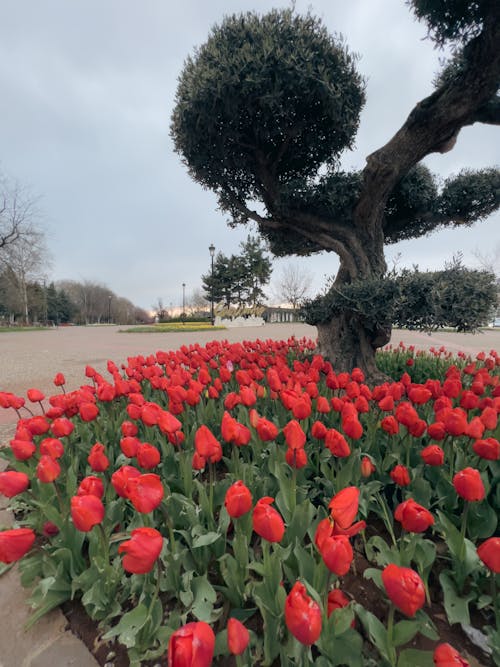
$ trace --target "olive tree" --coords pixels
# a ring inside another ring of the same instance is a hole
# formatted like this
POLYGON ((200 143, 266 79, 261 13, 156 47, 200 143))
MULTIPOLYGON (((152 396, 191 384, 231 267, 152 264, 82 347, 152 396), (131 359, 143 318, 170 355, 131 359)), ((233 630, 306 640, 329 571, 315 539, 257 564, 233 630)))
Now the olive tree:
POLYGON ((451 45, 455 56, 436 81, 435 91, 412 109, 403 125, 385 145, 367 157, 364 170, 349 172, 340 169, 340 159, 353 145, 365 99, 364 82, 356 67, 356 59, 341 40, 331 35, 317 17, 296 15, 292 10, 277 10, 261 16, 254 13, 229 16, 213 28, 206 42, 187 59, 180 75, 170 131, 176 148, 194 180, 215 192, 221 209, 228 214, 230 226, 255 222, 275 255, 306 255, 325 250, 338 254, 340 267, 327 295, 311 309, 310 322, 317 324, 320 349, 339 369, 364 368, 371 377, 376 378, 375 350, 389 341, 392 323, 389 315, 374 319, 348 299, 337 300, 346 286, 383 281, 387 273, 383 245, 426 235, 443 226, 467 226, 490 215, 500 204, 500 178, 497 169, 467 170, 441 184, 421 162, 429 153, 450 151, 462 127, 479 122, 499 124, 500 106, 497 93, 500 76, 500 3, 487 0, 412 0, 409 4, 418 18, 427 22, 431 38, 439 45, 451 45))

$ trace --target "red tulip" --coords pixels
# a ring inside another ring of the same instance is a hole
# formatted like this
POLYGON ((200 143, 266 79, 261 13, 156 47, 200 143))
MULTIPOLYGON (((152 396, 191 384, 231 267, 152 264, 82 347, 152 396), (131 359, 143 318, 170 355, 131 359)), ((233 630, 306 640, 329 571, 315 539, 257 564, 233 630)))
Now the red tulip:
POLYGON ((484 439, 483 440, 479 439, 475 441, 472 447, 474 452, 479 456, 487 460, 496 460, 500 459, 500 444, 498 440, 492 437, 484 439))
POLYGON ((30 440, 24 440, 16 438, 10 441, 10 446, 13 454, 17 461, 27 460, 32 457, 36 450, 35 444, 30 440))
POLYGON ((330 513, 333 520, 340 528, 345 529, 349 527, 353 522, 358 511, 360 490, 356 487, 352 486, 339 491, 332 499, 329 504, 330 513))
POLYGON ((285 530, 284 522, 280 514, 275 509, 270 506, 275 500, 271 497, 263 497, 257 501, 253 511, 253 530, 262 538, 270 542, 279 542, 283 537, 285 530))
POLYGON ((483 500, 485 496, 485 490, 479 471, 470 467, 467 467, 453 476, 453 485, 458 495, 468 502, 475 502, 483 500))
POLYGON ((125 571, 135 574, 145 574, 151 571, 155 562, 159 556, 163 545, 163 539, 161 534, 156 529, 148 527, 143 527, 132 530, 130 539, 122 543, 118 549, 118 553, 125 553, 122 564, 125 571))
POLYGON ((328 430, 326 426, 320 421, 315 421, 311 428, 311 433, 312 437, 320 440, 324 439, 326 435, 328 430))
POLYGON ((411 498, 398 505, 394 513, 395 519, 401 523, 404 530, 417 533, 423 532, 429 527, 434 524, 434 518, 430 512, 411 498))
POLYGON ((95 476, 88 476, 83 479, 78 487, 77 492, 77 496, 86 495, 94 495, 101 499, 104 494, 104 486, 103 481, 99 478, 95 476))
POLYGON ((387 595, 393 603, 401 612, 412 618, 418 610, 424 605, 425 599, 425 590, 424 585, 420 577, 416 572, 409 568, 398 566, 394 564, 387 565, 382 573, 382 579, 387 595))
POLYGON ((160 462, 161 458, 159 450, 154 446, 149 443, 141 443, 137 450, 136 456, 138 464, 143 468, 148 470, 152 469, 157 466, 160 462))
POLYGON ((295 638, 304 645, 312 645, 320 637, 322 624, 321 611, 319 605, 310 597, 307 594, 305 586, 300 582, 296 582, 287 597, 285 603, 285 621, 288 629, 295 638))
POLYGON ((250 636, 248 630, 240 621, 233 617, 231 617, 227 623, 227 643, 229 652, 233 655, 241 655, 246 649, 250 640, 250 636))
POLYGON ((372 461, 368 456, 364 456, 361 462, 360 467, 361 475, 365 478, 370 477, 376 470, 376 468, 372 461))
POLYGON ((43 401, 45 399, 45 395, 39 390, 35 388, 32 388, 27 390, 27 396, 30 401, 34 403, 43 401))
POLYGON ((126 496, 132 503, 135 509, 141 513, 149 513, 158 507, 163 499, 164 493, 163 485, 159 476, 151 473, 148 473, 137 476, 129 477, 126 484, 125 490, 126 496))
POLYGON ((255 427, 259 438, 264 442, 275 440, 279 433, 279 430, 274 423, 263 417, 259 417, 256 423, 255 427))
POLYGON ((0 494, 10 498, 24 492, 29 486, 29 476, 23 472, 11 471, 0 472, 0 494))
POLYGON ((73 423, 68 419, 64 417, 60 417, 55 419, 51 424, 50 429, 53 435, 58 438, 70 435, 73 431, 75 427, 73 423))
POLYGON ((28 528, 18 528, 2 531, 0 531, 0 562, 7 563, 11 563, 16 561, 23 557, 31 548, 35 540, 35 534, 33 530, 28 528))
POLYGON ((433 655, 433 660, 436 667, 469 667, 469 662, 462 658, 458 652, 448 643, 442 643, 437 646, 433 655))
POLYGON ((64 453, 64 448, 63 444, 59 439, 55 438, 44 438, 40 443, 39 450, 41 455, 45 454, 50 456, 55 459, 62 457, 64 453))
POLYGON ((53 380, 53 384, 56 386, 61 386, 65 384, 66 380, 65 381, 65 376, 61 373, 57 373, 54 378, 53 380))
POLYGON ((169 639, 168 650, 168 667, 211 667, 215 644, 215 636, 210 626, 204 622, 200 621, 186 624, 173 633, 169 639))
POLYGON ((353 558, 353 550, 348 538, 344 535, 333 535, 324 539, 321 547, 320 552, 325 563, 329 570, 338 576, 343 576, 349 571, 353 558))
MULTIPOLYGON (((349 598, 339 589, 333 589, 328 593, 327 602, 327 615, 329 618, 331 614, 337 610, 346 607, 350 602, 349 598)), ((354 618, 351 623, 351 627, 355 628, 355 623, 354 618)))
POLYGON ((89 402, 84 402, 80 404, 78 411, 80 416, 83 421, 88 422, 95 420, 99 413, 99 409, 95 403, 89 402))
POLYGON ((297 420, 292 420, 287 423, 283 429, 283 433, 285 437, 285 441, 289 449, 298 449, 303 448, 306 442, 306 435, 297 420))
POLYGON ((421 451, 420 455, 425 464, 432 466, 441 466, 444 462, 444 451, 439 445, 435 444, 431 444, 426 447, 421 451))
POLYGON ((347 442, 342 434, 334 428, 328 430, 325 436, 324 441, 326 446, 334 456, 341 458, 349 456, 351 452, 350 448, 347 442))
POLYGON ((128 458, 132 458, 136 456, 140 444, 140 440, 134 436, 125 436, 120 439, 120 448, 124 455, 128 457, 128 458))
POLYGON ((135 467, 125 465, 127 466, 123 466, 113 473, 111 478, 111 482, 118 496, 123 497, 127 497, 126 491, 129 480, 134 477, 139 477, 141 474, 139 470, 135 467))
POLYGON ((203 424, 197 429, 195 436, 195 449, 197 454, 212 463, 219 461, 222 457, 222 448, 219 442, 208 428, 208 427, 203 424))
POLYGON ((391 416, 384 417, 381 421, 381 427, 384 431, 390 435, 396 435, 399 431, 399 424, 394 416, 390 415, 391 416))
POLYGON ((301 469, 307 465, 307 454, 305 449, 292 449, 288 448, 285 455, 285 459, 289 466, 296 469, 301 469))
POLYGON ((229 487, 225 496, 225 506, 228 513, 232 518, 239 518, 250 510, 252 506, 252 496, 250 491, 242 481, 239 480, 229 487))
POLYGON ((480 545, 477 550, 478 555, 482 561, 490 570, 496 574, 500 573, 500 537, 491 537, 480 545))
POLYGON ((103 444, 96 442, 92 447, 89 454, 87 460, 91 468, 95 472, 103 472, 109 467, 110 463, 107 457, 104 452, 105 448, 103 444))
POLYGON ((404 465, 398 464, 393 469, 390 473, 390 476, 394 483, 402 487, 410 485, 410 478, 409 473, 407 469, 404 465))
POLYGON ((78 531, 89 532, 95 525, 99 524, 103 521, 105 514, 104 506, 101 500, 96 495, 88 494, 90 495, 73 496, 71 499, 71 514, 73 522, 78 531))
POLYGON ((42 455, 37 466, 36 471, 37 476, 39 480, 43 483, 48 483, 52 482, 57 479, 61 471, 61 468, 58 461, 47 455, 42 455))

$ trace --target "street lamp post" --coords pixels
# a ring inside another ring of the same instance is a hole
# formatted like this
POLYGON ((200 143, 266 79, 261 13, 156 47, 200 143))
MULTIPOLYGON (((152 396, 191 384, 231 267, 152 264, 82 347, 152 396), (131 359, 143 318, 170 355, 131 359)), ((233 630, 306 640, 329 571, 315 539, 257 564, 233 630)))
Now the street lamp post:
POLYGON ((183 323, 185 320, 185 290, 186 284, 184 283, 182 283, 183 294, 182 299, 182 316, 183 323))
POLYGON ((111 304, 112 296, 110 295, 108 295, 108 324, 112 323, 111 322, 111 304))
POLYGON ((215 247, 213 243, 209 246, 209 250, 211 258, 211 324, 213 327, 215 323, 214 308, 214 261, 215 247))

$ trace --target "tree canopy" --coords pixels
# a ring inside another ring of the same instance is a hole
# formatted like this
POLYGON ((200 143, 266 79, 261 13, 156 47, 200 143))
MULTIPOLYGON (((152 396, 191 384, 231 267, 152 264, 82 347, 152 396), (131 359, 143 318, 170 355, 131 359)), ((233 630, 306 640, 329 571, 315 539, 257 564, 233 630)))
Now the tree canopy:
MULTIPOLYGON (((453 57, 436 79, 434 92, 415 106, 404 123, 385 146, 368 156, 363 170, 347 172, 340 167, 341 157, 353 146, 365 97, 363 77, 357 72, 356 61, 341 38, 329 34, 320 20, 308 14, 302 17, 291 10, 274 10, 262 16, 255 13, 227 16, 186 62, 180 76, 171 128, 176 151, 181 155, 193 179, 216 192, 220 208, 228 214, 230 226, 254 221, 276 255, 305 255, 324 250, 338 254, 341 266, 329 294, 333 300, 340 287, 358 281, 382 278, 386 273, 383 245, 426 235, 444 226, 468 226, 489 216, 500 204, 500 176, 497 168, 467 169, 443 182, 420 162, 430 153, 451 151, 461 128, 478 122, 498 124, 500 120, 498 90, 500 78, 500 3, 483 0, 411 0, 408 4, 419 19, 427 23, 430 38, 439 46, 451 45, 453 57)), ((347 306, 345 312, 332 317, 327 328, 318 327, 320 344, 326 354, 348 365, 365 365, 373 351, 391 333, 389 315, 381 327, 347 306), (337 351, 333 338, 351 339, 350 350, 337 351)))

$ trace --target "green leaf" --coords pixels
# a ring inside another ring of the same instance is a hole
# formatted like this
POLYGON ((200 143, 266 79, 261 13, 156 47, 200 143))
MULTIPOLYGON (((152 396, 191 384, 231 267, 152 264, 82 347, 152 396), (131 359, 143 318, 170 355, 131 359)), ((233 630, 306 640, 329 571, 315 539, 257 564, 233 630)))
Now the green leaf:
POLYGON ((386 628, 377 617, 363 606, 357 603, 354 603, 354 609, 356 614, 370 638, 380 653, 385 659, 389 659, 388 641, 386 628))
POLYGON ((400 654, 397 667, 434 667, 433 654, 431 651, 423 651, 415 649, 405 649, 400 654))
POLYGON ((148 619, 148 608, 142 603, 122 616, 118 624, 103 635, 103 640, 117 638, 128 648, 135 646, 137 635, 148 619))
POLYGON ((415 620, 402 620, 395 625, 393 631, 393 643, 395 646, 399 646, 408 642, 416 635, 419 630, 420 623, 415 620))
POLYGON ((439 579, 443 592, 445 610, 450 624, 459 623, 470 625, 470 619, 468 605, 469 601, 475 597, 474 592, 465 597, 460 597, 456 589, 453 581, 447 572, 441 572, 439 579))
POLYGON ((213 532, 209 532, 202 535, 195 537, 192 543, 192 548, 197 548, 207 546, 213 543, 221 537, 220 533, 213 532))

